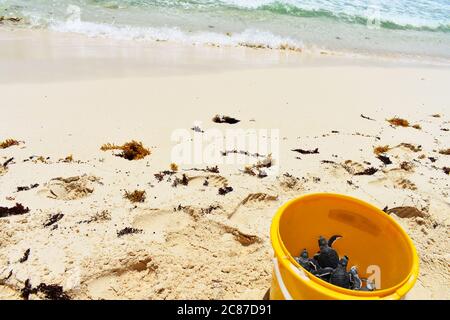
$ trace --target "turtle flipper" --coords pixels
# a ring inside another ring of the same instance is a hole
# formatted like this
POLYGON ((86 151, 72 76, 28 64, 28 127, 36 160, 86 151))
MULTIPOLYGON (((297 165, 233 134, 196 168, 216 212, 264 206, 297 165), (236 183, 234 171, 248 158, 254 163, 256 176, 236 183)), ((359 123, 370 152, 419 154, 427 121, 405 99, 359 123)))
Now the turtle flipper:
POLYGON ((328 241, 328 246, 331 247, 332 247, 333 243, 337 240, 343 237, 340 235, 333 235, 328 241))
POLYGON ((321 278, 322 277, 328 276, 332 274, 330 273, 333 273, 335 269, 334 269, 330 267, 325 267, 327 268, 322 268, 312 273, 315 275, 321 278))

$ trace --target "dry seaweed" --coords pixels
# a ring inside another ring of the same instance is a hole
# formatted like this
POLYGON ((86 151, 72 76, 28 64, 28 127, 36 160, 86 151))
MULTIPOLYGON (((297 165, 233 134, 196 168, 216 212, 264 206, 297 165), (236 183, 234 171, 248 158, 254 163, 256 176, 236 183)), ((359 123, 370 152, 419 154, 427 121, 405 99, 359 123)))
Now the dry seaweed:
POLYGON ((18 203, 17 202, 15 206, 10 208, 6 207, 0 207, 0 218, 12 216, 17 215, 22 215, 27 213, 31 210, 27 207, 26 209, 22 204, 18 203))
POLYGON ((177 172, 173 171, 166 170, 164 171, 159 172, 155 174, 154 173, 155 178, 160 182, 164 179, 164 177, 168 175, 170 176, 176 173, 177 172))
POLYGON ((401 143, 396 147, 403 147, 409 149, 414 152, 418 152, 422 151, 422 146, 420 145, 416 146, 412 144, 408 143, 401 143))
POLYGON ((221 152, 222 156, 227 156, 229 154, 240 154, 253 157, 265 157, 264 155, 257 153, 251 153, 247 151, 239 150, 234 149, 234 150, 223 151, 221 152))
POLYGON ((240 120, 227 116, 221 115, 223 116, 217 115, 215 115, 212 120, 213 122, 218 123, 236 124, 236 123, 240 122, 240 120))
POLYGON ((43 293, 46 299, 53 300, 69 300, 71 299, 69 295, 68 295, 63 291, 63 287, 55 284, 52 284, 48 285, 44 283, 42 283, 37 287, 37 291, 43 293))
POLYGON ((175 163, 171 163, 170 166, 170 170, 174 172, 177 172, 179 169, 178 165, 175 163))
POLYGON ((404 161, 400 164, 400 168, 406 171, 410 171, 414 168, 413 167, 412 163, 405 161, 404 161))
POLYGON ((264 178, 268 176, 264 169, 262 168, 270 168, 273 164, 274 162, 270 153, 267 157, 260 161, 259 161, 255 164, 246 166, 243 172, 252 176, 256 176, 259 178, 264 178))
POLYGON ((37 293, 37 289, 33 289, 32 287, 29 279, 27 279, 24 284, 24 286, 21 290, 21 296, 24 300, 28 300, 30 295, 30 294, 34 294, 37 293))
POLYGON ((419 124, 416 124, 411 127, 418 130, 419 130, 423 129, 422 128, 419 124))
POLYGON ((296 149, 292 149, 291 151, 297 152, 301 154, 319 154, 319 149, 317 148, 316 148, 313 150, 296 149))
POLYGON ((369 117, 362 114, 361 113, 360 117, 368 120, 375 121, 375 119, 369 117))
POLYGON ((450 173, 450 167, 444 167, 442 168, 445 174, 449 175, 450 173))
POLYGON ((205 172, 216 173, 220 173, 219 170, 218 166, 215 166, 211 167, 207 166, 206 169, 200 168, 193 168, 185 169, 185 171, 198 171, 205 172))
POLYGON ((71 153, 70 155, 69 155, 62 160, 62 162, 69 163, 73 162, 74 161, 73 156, 71 153))
POLYGON ((428 159, 433 163, 437 161, 437 158, 433 157, 429 157, 428 159))
POLYGON ((373 149, 374 154, 378 155, 388 152, 390 149, 389 145, 384 145, 386 146, 378 146, 374 148, 374 151, 373 149))
POLYGON ((24 253, 24 254, 20 260, 18 261, 21 263, 23 263, 27 261, 29 257, 30 252, 30 248, 28 248, 24 253))
POLYGON ((2 166, 5 168, 7 168, 7 167, 14 159, 14 157, 12 157, 10 158, 4 162, 2 166))
POLYGON ((122 152, 114 155, 124 158, 128 160, 138 160, 142 159, 151 154, 150 150, 144 147, 142 143, 134 140, 130 141, 132 142, 128 142, 121 146, 116 145, 108 143, 109 144, 104 144, 101 148, 102 151, 113 150, 121 150, 122 152))
POLYGON ((408 127, 410 126, 409 121, 401 118, 395 117, 387 120, 390 124, 394 126, 408 127))
POLYGON ((227 186, 219 188, 218 193, 220 195, 226 195, 228 193, 233 191, 233 188, 229 186, 227 186))
POLYGON ((360 176, 361 175, 372 175, 374 174, 379 170, 373 167, 371 167, 364 170, 365 171, 355 173, 354 175, 360 176))
POLYGON ((58 214, 53 214, 48 220, 45 224, 44 222, 44 227, 48 227, 54 224, 60 220, 64 217, 64 214, 60 213, 56 213, 58 214))
POLYGON ((430 116, 437 118, 440 118, 442 116, 439 114, 434 114, 430 116))
POLYGON ((37 182, 36 184, 32 184, 29 186, 18 186, 17 188, 17 192, 27 191, 31 189, 33 189, 39 186, 39 185, 37 182))
POLYGON ((125 191, 124 197, 133 203, 141 203, 145 201, 146 197, 146 192, 143 190, 135 190, 132 192, 125 191))
POLYGON ((143 231, 142 229, 138 229, 130 227, 127 227, 117 232, 117 236, 120 237, 125 236, 123 235, 133 234, 142 233, 143 231))
POLYGON ((389 157, 382 155, 380 155, 376 158, 378 159, 384 163, 386 165, 392 164, 392 162, 389 157))
POLYGON ((189 182, 189 180, 188 178, 184 173, 181 178, 177 177, 176 176, 173 182, 172 187, 176 187, 181 184, 182 185, 187 186, 189 182))
POLYGON ((13 146, 19 145, 19 141, 18 141, 14 139, 6 139, 5 141, 1 142, 0 143, 0 149, 5 149, 10 147, 13 146))
POLYGON ((204 133, 204 129, 203 131, 199 126, 195 126, 190 129, 194 131, 194 132, 203 133, 204 133))
POLYGON ((111 215, 109 211, 108 210, 104 210, 102 211, 97 213, 89 219, 87 220, 83 220, 78 222, 79 224, 82 223, 89 223, 94 222, 111 220, 111 215))
POLYGON ((438 152, 441 154, 446 155, 450 155, 450 148, 446 148, 448 149, 443 149, 438 152))

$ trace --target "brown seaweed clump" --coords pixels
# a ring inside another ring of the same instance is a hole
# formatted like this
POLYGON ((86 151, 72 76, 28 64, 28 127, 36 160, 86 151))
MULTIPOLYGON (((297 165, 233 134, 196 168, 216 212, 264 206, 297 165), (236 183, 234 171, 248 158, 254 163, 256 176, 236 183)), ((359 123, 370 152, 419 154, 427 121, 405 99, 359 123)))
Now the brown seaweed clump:
POLYGON ((179 169, 178 165, 175 163, 171 163, 170 166, 170 170, 174 172, 177 172, 179 169))
POLYGON ((410 125, 408 121, 408 120, 396 117, 392 118, 387 120, 390 124, 394 126, 409 127, 410 125))
POLYGON ((121 237, 125 235, 132 234, 142 233, 143 230, 142 229, 138 229, 130 227, 127 227, 117 232, 117 236, 120 237, 121 237))
POLYGON ((7 139, 4 141, 0 142, 0 149, 5 149, 12 146, 19 145, 19 141, 18 141, 14 139, 7 139))
POLYGON ((27 213, 31 210, 27 207, 25 208, 22 204, 18 203, 17 202, 15 206, 10 208, 6 207, 0 207, 0 218, 9 217, 9 216, 18 215, 22 215, 27 213))
POLYGON ((121 150, 122 152, 115 155, 124 158, 128 160, 138 160, 142 159, 151 154, 150 150, 143 146, 142 142, 138 142, 134 140, 130 141, 132 142, 128 142, 121 146, 116 145, 108 143, 103 145, 101 148, 102 151, 115 150, 121 150))
POLYGON ((448 149, 443 149, 438 152, 441 154, 446 155, 450 155, 450 148, 446 148, 448 149))
POLYGON ((390 149, 389 145, 384 145, 386 146, 378 146, 374 148, 374 151, 373 149, 374 154, 378 155, 388 152, 390 149))
POLYGON ((135 190, 132 192, 125 191, 124 197, 133 203, 141 203, 145 201, 146 197, 146 192, 143 190, 135 190))
POLYGON ((408 149, 414 152, 418 152, 422 151, 422 146, 418 145, 418 146, 408 143, 401 143, 396 147, 403 147, 408 149))
POLYGON ((71 300, 70 296, 65 293, 62 286, 54 284, 47 284, 43 283, 39 284, 36 288, 32 288, 29 278, 25 282, 24 288, 21 291, 21 295, 24 300, 28 300, 30 295, 30 294, 34 294, 41 293, 45 296, 46 299, 51 300, 71 300))
POLYGON ((443 167, 443 170, 445 174, 449 175, 450 173, 450 167, 443 167))

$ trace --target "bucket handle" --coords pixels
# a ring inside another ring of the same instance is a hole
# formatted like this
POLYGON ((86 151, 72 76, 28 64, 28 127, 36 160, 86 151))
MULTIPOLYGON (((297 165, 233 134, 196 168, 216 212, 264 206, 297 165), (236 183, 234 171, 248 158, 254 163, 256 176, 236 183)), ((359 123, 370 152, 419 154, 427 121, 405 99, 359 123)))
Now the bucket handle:
MULTIPOLYGON (((286 286, 282 277, 279 265, 279 260, 275 257, 273 258, 274 268, 274 273, 276 278, 282 294, 285 300, 293 300, 293 299, 286 286)), ((298 268, 293 264, 291 263, 287 257, 283 258, 287 260, 292 271, 298 275, 305 280, 308 281, 310 280, 302 270, 298 268)))

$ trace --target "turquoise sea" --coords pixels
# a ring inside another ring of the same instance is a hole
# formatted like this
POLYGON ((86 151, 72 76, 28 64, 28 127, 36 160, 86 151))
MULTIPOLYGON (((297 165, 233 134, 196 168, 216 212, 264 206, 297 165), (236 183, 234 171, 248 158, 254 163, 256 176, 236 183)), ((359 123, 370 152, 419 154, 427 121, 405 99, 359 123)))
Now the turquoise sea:
POLYGON ((171 41, 195 44, 242 45, 254 45, 275 48, 286 46, 308 50, 328 50, 364 54, 403 55, 418 57, 433 57, 443 59, 450 59, 450 0, 354 0, 153 0, 0 0, 0 16, 11 16, 24 18, 20 28, 46 28, 61 32, 73 32, 96 36, 154 41, 171 41))

